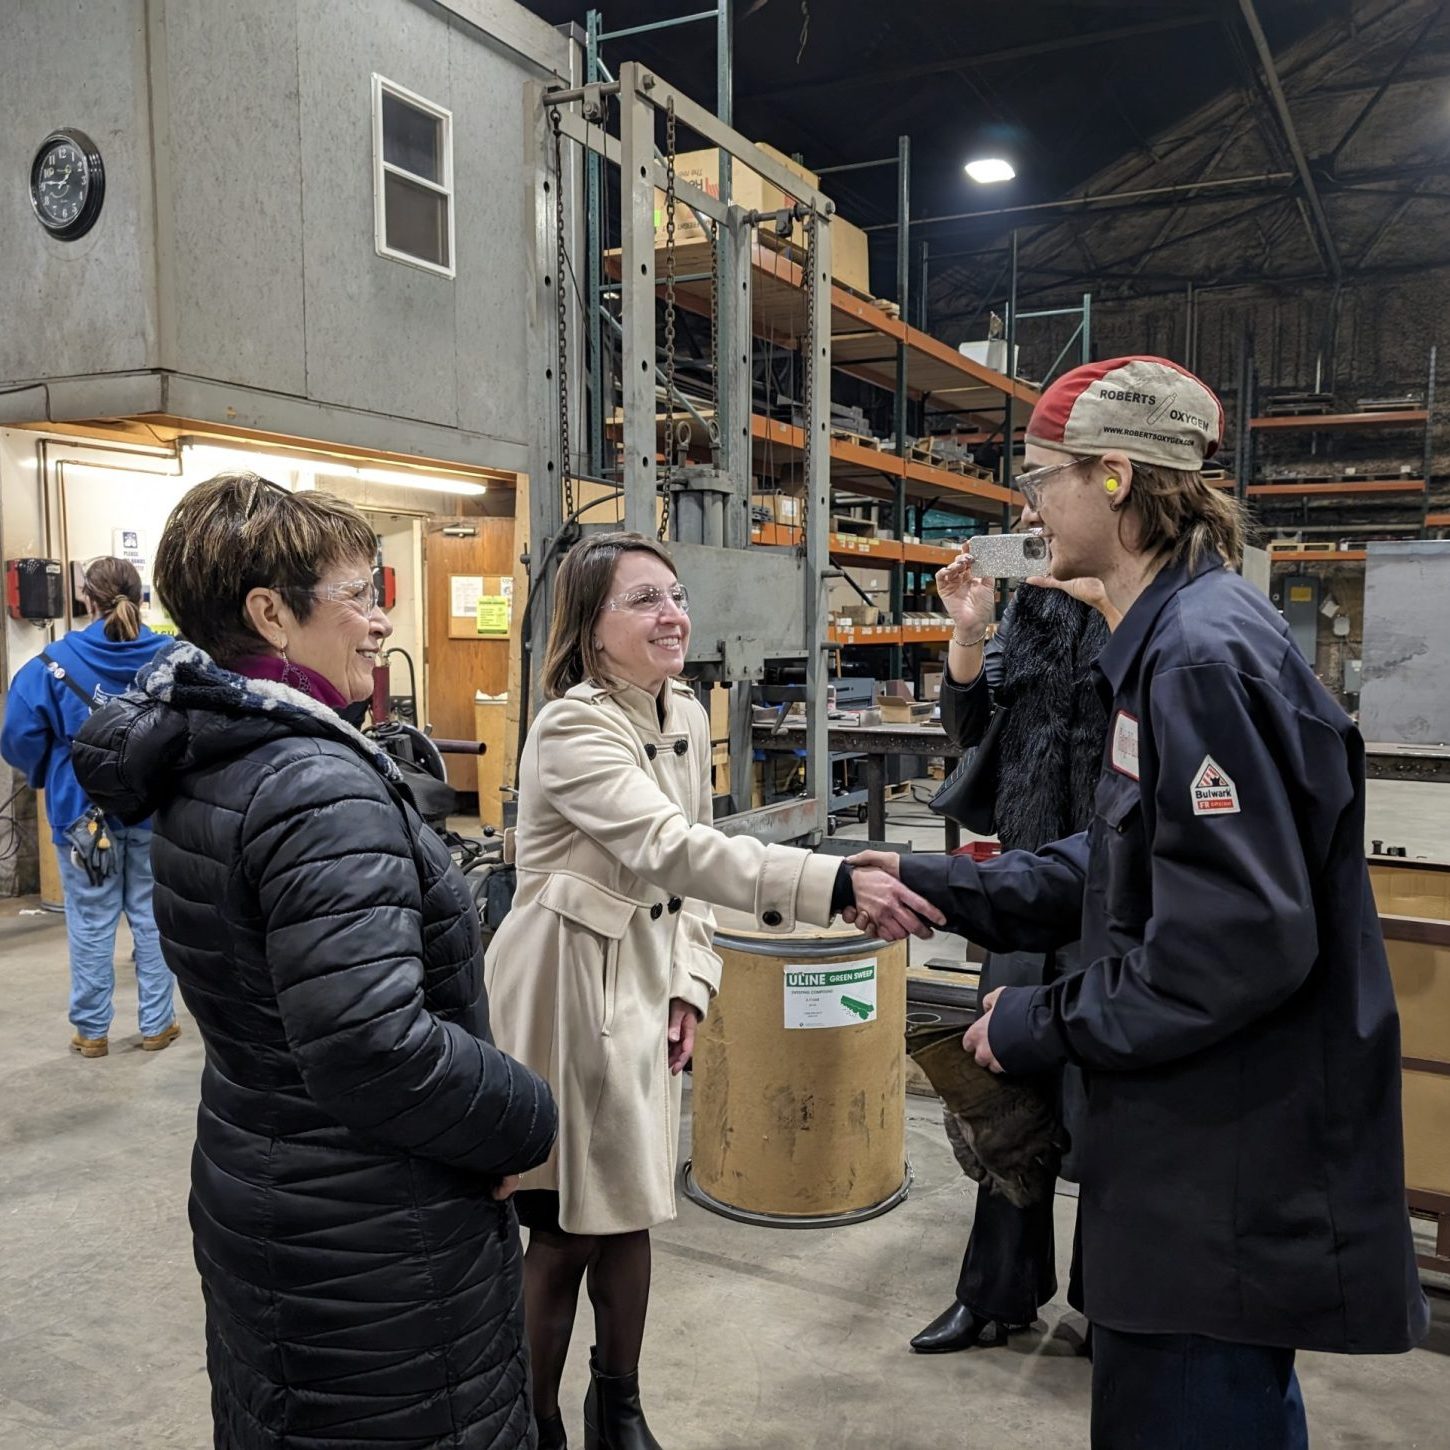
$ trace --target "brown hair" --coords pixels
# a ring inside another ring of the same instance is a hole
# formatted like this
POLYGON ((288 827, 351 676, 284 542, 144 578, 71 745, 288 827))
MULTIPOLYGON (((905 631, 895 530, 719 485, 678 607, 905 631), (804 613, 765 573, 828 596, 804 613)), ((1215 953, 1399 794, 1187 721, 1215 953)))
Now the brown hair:
POLYGON ((184 637, 223 663, 255 651, 262 643, 244 613, 246 597, 255 588, 276 589, 298 620, 306 621, 313 608, 312 592, 326 568, 356 559, 372 562, 377 548, 376 534, 355 507, 331 495, 315 491, 293 493, 251 472, 221 474, 189 490, 169 517, 157 548, 154 576, 157 593, 184 637))
POLYGON ((142 599, 142 584, 139 573, 130 562, 116 557, 105 556, 95 560, 87 567, 82 588, 83 594, 105 620, 105 635, 112 641, 129 641, 138 638, 141 626, 140 607, 142 599))
POLYGON ((568 551, 555 577, 556 597, 543 670, 543 689, 546 699, 556 699, 587 679, 607 684, 609 677, 594 643, 594 624, 609 596, 618 559, 628 552, 647 552, 657 557, 677 576, 677 569, 667 550, 655 540, 639 533, 612 532, 585 536, 568 551))
POLYGON ((1185 563, 1192 570, 1205 555, 1219 555, 1233 568, 1241 565, 1247 521, 1239 501, 1205 481, 1200 473, 1132 460, 1132 480, 1128 503, 1138 528, 1138 547, 1152 556, 1165 555, 1167 563, 1185 563))

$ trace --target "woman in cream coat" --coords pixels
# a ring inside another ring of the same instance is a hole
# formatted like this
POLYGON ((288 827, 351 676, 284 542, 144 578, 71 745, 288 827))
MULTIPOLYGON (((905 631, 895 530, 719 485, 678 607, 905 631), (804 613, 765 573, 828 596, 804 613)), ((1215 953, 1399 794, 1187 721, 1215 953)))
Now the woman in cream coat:
POLYGON ((650 1226, 675 1218, 675 1164, 683 1068, 720 977, 709 902, 751 912, 763 929, 787 931, 799 920, 822 926, 852 900, 849 873, 838 860, 713 830, 708 720, 689 688, 678 683, 689 640, 688 596, 665 549, 638 534, 591 535, 575 545, 561 565, 544 681, 549 701, 538 714, 520 761, 516 900, 487 953, 486 978, 498 1046, 548 1079, 559 1105, 560 1131, 554 1154, 525 1178, 515 1201, 531 1236, 525 1264, 525 1302, 541 1448, 566 1445, 557 1398, 581 1281, 587 1269, 597 1337, 585 1410, 586 1450, 660 1450, 640 1410, 637 1373, 650 1283, 650 1226))

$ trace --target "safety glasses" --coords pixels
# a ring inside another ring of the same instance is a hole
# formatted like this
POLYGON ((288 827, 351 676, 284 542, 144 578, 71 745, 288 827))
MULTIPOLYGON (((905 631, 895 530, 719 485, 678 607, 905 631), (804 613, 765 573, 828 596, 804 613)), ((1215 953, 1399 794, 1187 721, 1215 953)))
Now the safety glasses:
POLYGON ((1054 476, 1088 461, 1088 457, 1073 457, 1064 462, 1037 468, 1016 476, 1013 480, 1013 487, 1022 494, 1029 509, 1036 513, 1039 509, 1043 485, 1054 476))
POLYGON ((607 608, 613 611, 620 610, 641 615, 658 614, 663 612, 667 601, 682 613, 689 614, 689 595, 684 585, 676 584, 666 591, 654 586, 640 586, 608 600, 607 608))

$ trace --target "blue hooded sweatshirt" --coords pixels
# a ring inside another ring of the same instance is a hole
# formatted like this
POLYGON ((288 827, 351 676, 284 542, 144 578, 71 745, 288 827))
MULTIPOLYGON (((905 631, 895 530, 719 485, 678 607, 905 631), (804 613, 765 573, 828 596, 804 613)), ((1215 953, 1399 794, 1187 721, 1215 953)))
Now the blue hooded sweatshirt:
MULTIPOLYGON (((64 845, 64 832, 87 811, 89 803, 77 781, 71 763, 71 740, 90 716, 84 702, 36 656, 18 671, 9 689, 0 741, 0 756, 27 776, 31 788, 45 787, 48 819, 55 842, 64 845)), ((72 631, 45 651, 99 706, 129 689, 138 673, 170 640, 142 626, 137 640, 112 642, 105 634, 105 620, 97 620, 83 631, 72 631)))

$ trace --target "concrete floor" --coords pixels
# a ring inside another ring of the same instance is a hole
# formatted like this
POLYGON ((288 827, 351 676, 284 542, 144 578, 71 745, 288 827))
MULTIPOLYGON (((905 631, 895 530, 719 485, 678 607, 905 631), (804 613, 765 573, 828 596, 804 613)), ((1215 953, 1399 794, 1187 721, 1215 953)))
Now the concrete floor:
MULTIPOLYGON (((201 1050, 194 1028, 160 1055, 139 1052, 133 981, 122 966, 110 1057, 86 1062, 67 1052, 65 935, 61 918, 20 914, 34 902, 0 902, 0 982, 8 1025, 0 1088, 0 1442, 4 1450, 197 1450, 211 1443, 200 1299, 186 1218, 187 1179, 201 1050)), ((656 1233, 656 1282, 643 1374, 652 1424, 668 1450, 1017 1450, 1086 1444, 1089 1368, 1055 1332, 1069 1312, 1061 1297, 1047 1307, 1037 1331, 1001 1349, 937 1358, 909 1354, 906 1340, 950 1300, 974 1195, 950 1156, 933 1102, 910 1099, 907 1125, 916 1185, 906 1203, 884 1218, 849 1229, 805 1232, 746 1228, 683 1203, 679 1221, 656 1233)), ((1450 1294, 1434 1292, 1435 1327, 1426 1347, 1394 1359, 1301 1355, 1300 1366, 1315 1447, 1450 1450, 1450 1294)), ((1425 787, 1410 787, 1404 802, 1386 803, 1384 819, 1413 854, 1449 854, 1450 815, 1425 802, 1425 787)), ((564 1397, 576 1446, 584 1380, 582 1351, 571 1364, 564 1397)), ((1059 1279, 1065 1284, 1075 1202, 1058 1197, 1059 1279)), ((918 807, 904 804, 893 834, 932 844, 918 807)), ((582 1315, 576 1345, 587 1351, 588 1322, 582 1315)), ((116 959, 130 959, 124 933, 116 959)))

